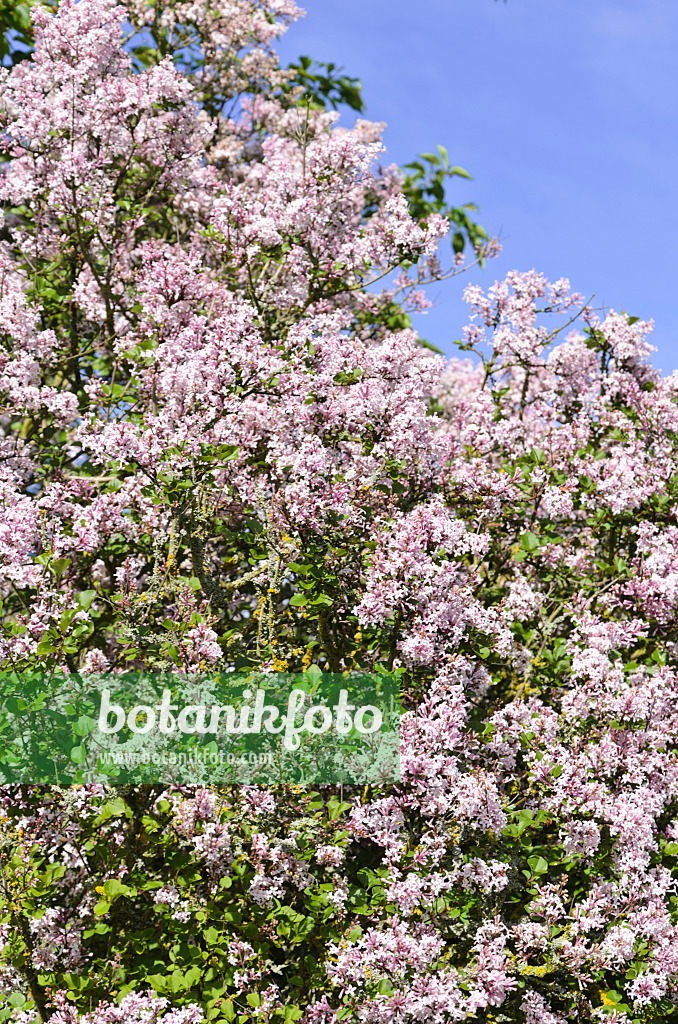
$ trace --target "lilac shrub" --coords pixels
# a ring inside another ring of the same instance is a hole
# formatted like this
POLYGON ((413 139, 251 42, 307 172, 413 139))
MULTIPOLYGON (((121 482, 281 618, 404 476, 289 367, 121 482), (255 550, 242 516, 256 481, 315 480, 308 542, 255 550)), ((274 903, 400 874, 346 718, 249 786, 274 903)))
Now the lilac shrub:
POLYGON ((2 74, 0 306, 2 669, 89 674, 137 669, 191 673, 214 669, 398 671, 402 685, 401 782, 390 787, 4 787, 0 794, 0 1020, 62 1024, 269 1022, 396 1024, 474 1020, 550 1024, 670 1020, 678 983, 676 681, 678 380, 652 368, 648 324, 614 311, 601 320, 563 280, 550 284, 538 273, 513 273, 490 289, 466 288, 471 315, 462 346, 473 358, 444 360, 422 347, 405 314, 426 304, 421 287, 445 274, 436 252, 450 225, 438 212, 414 219, 398 169, 380 166, 381 126, 360 120, 350 129, 301 94, 278 67, 271 42, 301 12, 288 0, 153 4, 63 0, 55 13, 35 7, 35 55, 2 74))

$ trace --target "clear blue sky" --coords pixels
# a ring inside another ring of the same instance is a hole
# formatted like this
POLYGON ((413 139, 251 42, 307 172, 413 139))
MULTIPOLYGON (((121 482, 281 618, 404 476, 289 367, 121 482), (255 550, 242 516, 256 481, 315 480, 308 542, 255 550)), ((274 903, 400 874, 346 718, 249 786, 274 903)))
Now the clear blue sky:
POLYGON ((488 285, 511 269, 538 269, 551 278, 569 276, 572 286, 601 304, 655 321, 656 364, 668 373, 678 365, 678 0, 401 0, 298 0, 308 13, 278 44, 284 63, 302 54, 337 63, 362 80, 368 118, 387 122, 388 161, 402 163, 442 142, 449 149, 451 161, 467 168, 475 180, 456 184, 453 202, 477 201, 480 223, 501 236, 505 251, 483 271, 465 275, 434 289, 435 308, 415 323, 420 333, 449 354, 466 320, 467 308, 460 298, 465 282, 472 279, 488 285))

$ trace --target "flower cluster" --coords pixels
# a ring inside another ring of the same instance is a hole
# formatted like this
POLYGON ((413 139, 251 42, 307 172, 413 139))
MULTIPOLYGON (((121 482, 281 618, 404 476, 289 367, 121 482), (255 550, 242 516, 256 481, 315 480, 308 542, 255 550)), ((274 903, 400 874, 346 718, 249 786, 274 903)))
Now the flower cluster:
POLYGON ((1 69, 0 416, 0 655, 5 672, 93 674, 143 668, 192 675, 212 668, 398 672, 403 696, 400 782, 391 786, 300 787, 6 786, 0 792, 0 986, 10 1001, 0 1020, 87 1024, 353 1020, 377 1024, 507 1019, 527 1024, 668 1018, 678 997, 678 711, 677 644, 678 376, 663 378, 650 364, 649 324, 613 311, 601 318, 561 281, 516 271, 487 290, 467 288, 471 317, 462 346, 469 358, 444 361, 421 346, 404 310, 423 306, 417 287, 440 276, 435 247, 448 228, 440 214, 413 218, 398 171, 380 166, 382 127, 359 120, 352 128, 289 88, 270 43, 300 12, 289 0, 157 3, 62 0, 56 11, 35 7, 36 52, 11 70, 1 69))

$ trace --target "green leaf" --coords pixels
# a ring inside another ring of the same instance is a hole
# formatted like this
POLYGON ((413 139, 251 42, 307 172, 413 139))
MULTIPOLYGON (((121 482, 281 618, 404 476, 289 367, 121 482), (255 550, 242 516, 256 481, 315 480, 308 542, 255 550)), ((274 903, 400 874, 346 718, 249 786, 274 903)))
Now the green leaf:
POLYGON ((168 987, 171 992, 175 994, 179 992, 184 986, 184 982, 182 973, 175 970, 168 980, 168 987))
POLYGON ((291 88, 301 86, 304 91, 302 104, 317 108, 326 109, 330 107, 335 110, 341 105, 345 105, 361 114, 365 109, 361 93, 361 83, 357 78, 341 74, 342 68, 332 63, 314 62, 309 56, 301 56, 297 63, 290 64, 288 70, 296 73, 283 87, 283 93, 288 94, 291 88))
POLYGON ((85 715, 79 717, 77 721, 73 726, 73 732, 75 735, 83 737, 91 733, 97 724, 97 720, 85 715))
POLYGON ((113 897, 119 894, 122 890, 127 888, 119 879, 109 879, 105 881, 103 886, 105 895, 109 897, 113 897))
POLYGON ((201 977, 201 970, 196 966, 192 966, 184 973, 184 984, 187 989, 191 988, 199 982, 201 977))
POLYGON ((327 812, 329 820, 333 821, 351 808, 351 804, 345 802, 341 802, 334 797, 327 803, 327 812))
POLYGON ((308 604, 308 596, 300 594, 295 594, 290 600, 290 605, 296 607, 302 607, 308 604))
POLYGON ((312 567, 311 565, 304 565, 293 562, 290 562, 288 567, 294 572, 304 576, 308 574, 312 567))
POLYGON ((363 371, 360 369, 356 369, 348 372, 340 372, 334 375, 333 381, 340 385, 351 385, 357 383, 362 376, 363 371))
POLYGON ((235 445, 229 445, 223 444, 218 446, 217 451, 219 458, 223 461, 230 461, 236 459, 239 453, 239 447, 235 445))
POLYGON ((167 979, 164 975, 158 974, 148 975, 147 980, 156 992, 163 992, 167 986, 167 979))

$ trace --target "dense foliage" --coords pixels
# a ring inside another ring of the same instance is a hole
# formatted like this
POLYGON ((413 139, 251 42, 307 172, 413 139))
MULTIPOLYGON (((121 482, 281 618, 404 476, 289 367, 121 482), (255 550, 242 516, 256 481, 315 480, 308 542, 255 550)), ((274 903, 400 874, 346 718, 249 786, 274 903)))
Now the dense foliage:
MULTIPOLYGON (((56 14, 35 7, 36 53, 2 72, 3 222, 0 283, 2 655, 4 670, 81 673, 143 669, 401 669, 404 705, 400 785, 359 788, 5 787, 0 822, 0 1019, 76 1024, 226 1021, 382 1022, 521 1021, 530 1024, 671 1020, 678 978, 676 680, 678 378, 663 379, 649 364, 648 325, 615 311, 600 320, 562 280, 551 285, 533 271, 466 294, 472 313, 462 346, 476 357, 446 362, 420 345, 406 314, 427 305, 422 286, 443 276, 436 248, 451 226, 439 187, 453 171, 443 150, 401 172, 380 165, 380 127, 360 119, 348 130, 328 107, 346 97, 306 63, 282 72, 270 43, 299 12, 291 0, 112 5, 106 0, 63 0, 56 14)), ((480 258, 490 254, 471 222, 455 221, 480 258)))

